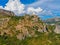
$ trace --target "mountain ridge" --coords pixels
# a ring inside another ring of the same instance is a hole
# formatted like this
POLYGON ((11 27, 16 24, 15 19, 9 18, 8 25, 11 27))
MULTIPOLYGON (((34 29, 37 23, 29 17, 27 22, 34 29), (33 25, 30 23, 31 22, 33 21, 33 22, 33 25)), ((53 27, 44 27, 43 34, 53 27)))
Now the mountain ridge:
POLYGON ((60 22, 60 17, 54 17, 56 18, 52 18, 42 21, 46 23, 50 23, 59 24, 60 22))
POLYGON ((3 15, 14 16, 16 15, 11 11, 6 10, 2 9, 0 9, 0 16, 2 14, 3 15))

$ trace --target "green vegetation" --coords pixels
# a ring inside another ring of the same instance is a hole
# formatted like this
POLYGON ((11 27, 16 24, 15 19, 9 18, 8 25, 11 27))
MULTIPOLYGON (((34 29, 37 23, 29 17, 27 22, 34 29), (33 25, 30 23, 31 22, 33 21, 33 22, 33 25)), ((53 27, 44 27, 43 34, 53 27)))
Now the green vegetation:
POLYGON ((52 26, 52 25, 47 25, 44 22, 42 22, 42 20, 40 20, 40 18, 38 16, 35 15, 28 15, 27 13, 25 16, 6 16, 6 15, 4 16, 2 14, 0 15, 0 19, 2 19, 2 21, 0 21, 0 45, 60 45, 60 34, 56 34, 56 33, 54 33, 55 25, 52 26), (39 32, 40 30, 44 30, 44 29, 48 30, 47 32, 39 32), (23 37, 26 37, 24 39, 20 40, 20 35, 23 38, 23 37), (17 38, 17 34, 19 38, 17 38), (30 35, 31 37, 27 36, 30 35), (5 18, 7 18, 6 21, 5 18), (46 28, 43 27, 46 26, 46 28), (3 19, 2 18, 3 18, 3 19), (39 30, 39 31, 38 31, 39 30), (22 32, 22 33, 21 33, 22 32), (2 33, 3 33, 3 34, 2 33), (19 35, 18 34, 19 34, 19 35))
POLYGON ((60 45, 60 35, 59 34, 51 33, 48 34, 44 33, 39 33, 41 34, 37 37, 27 37, 27 38, 23 40, 19 40, 15 37, 11 37, 7 35, 0 36, 0 45, 60 45))
POLYGON ((15 37, 11 37, 7 35, 2 35, 4 36, 0 36, 0 45, 20 45, 20 42, 22 42, 15 37))
POLYGON ((21 19, 22 21, 23 17, 24 16, 12 16, 8 23, 10 23, 7 25, 14 25, 14 26, 18 24, 19 23, 19 19, 21 19))
POLYGON ((57 27, 54 25, 47 25, 48 31, 54 32, 54 29, 57 27))
POLYGON ((33 38, 35 37, 25 39, 25 41, 24 39, 25 43, 27 43, 27 45, 60 45, 60 40, 59 36, 53 33, 48 34, 42 33, 44 34, 40 34, 40 36, 33 38))

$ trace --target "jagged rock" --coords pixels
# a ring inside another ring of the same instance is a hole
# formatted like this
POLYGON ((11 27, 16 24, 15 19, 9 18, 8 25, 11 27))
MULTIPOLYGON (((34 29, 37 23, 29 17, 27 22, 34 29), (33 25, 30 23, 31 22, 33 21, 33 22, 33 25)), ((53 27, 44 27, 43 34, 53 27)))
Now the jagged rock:
POLYGON ((6 28, 8 24, 8 21, 11 19, 9 18, 0 18, 0 29, 6 28))
MULTIPOLYGON (((19 23, 15 26, 16 30, 19 30, 24 36, 22 37, 28 37, 26 36, 32 37, 36 36, 34 29, 35 30, 39 32, 44 31, 45 28, 43 24, 42 26, 42 23, 38 22, 39 18, 35 15, 25 15, 23 19, 24 20, 19 20, 19 23)), ((19 34, 21 35, 17 37, 17 38, 23 35, 19 34)))
POLYGON ((11 16, 15 16, 15 14, 11 11, 6 10, 2 9, 0 9, 0 14, 5 15, 11 16))

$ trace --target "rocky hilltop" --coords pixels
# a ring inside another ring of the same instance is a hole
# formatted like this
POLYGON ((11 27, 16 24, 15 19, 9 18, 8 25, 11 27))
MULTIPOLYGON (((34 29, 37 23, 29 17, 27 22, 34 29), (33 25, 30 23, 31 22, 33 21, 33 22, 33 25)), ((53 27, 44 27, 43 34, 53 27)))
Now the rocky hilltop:
MULTIPOLYGON (((32 15, 26 14, 22 16, 17 16, 12 12, 0 9, 0 45, 55 45, 55 44, 59 45, 60 43, 60 35, 55 33, 57 31, 54 32, 55 28, 56 28, 56 30, 58 29, 56 27, 55 25, 51 25, 47 24, 43 21, 36 15, 32 15)), ((60 28, 59 27, 59 29, 60 29, 60 28)))
POLYGON ((39 36, 35 33, 38 32, 47 32, 48 30, 48 26, 45 26, 47 25, 43 22, 42 21, 37 15, 30 15, 26 14, 23 16, 15 16, 13 12, 8 11, 0 9, 0 17, 1 17, 0 20, 0 35, 2 35, 6 34, 11 36, 11 37, 15 35, 18 39, 24 39, 26 37, 34 37, 39 36), (2 15, 3 16, 1 16, 1 15, 2 15), (6 15, 7 15, 7 16, 6 17, 6 15))
POLYGON ((16 37, 19 39, 29 36, 35 36, 35 31, 42 32, 46 31, 44 28, 44 23, 40 20, 38 16, 34 15, 27 15, 23 16, 19 16, 21 17, 15 16, 8 17, 0 18, 0 34, 3 35, 5 33, 11 36, 14 36, 16 33, 16 37))

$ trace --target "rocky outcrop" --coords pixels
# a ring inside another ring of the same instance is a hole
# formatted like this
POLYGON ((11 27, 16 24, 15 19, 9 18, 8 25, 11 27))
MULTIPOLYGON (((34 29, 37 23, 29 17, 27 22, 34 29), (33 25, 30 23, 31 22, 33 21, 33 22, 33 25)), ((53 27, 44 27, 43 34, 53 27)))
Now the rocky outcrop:
POLYGON ((0 30, 7 27, 8 21, 11 19, 9 18, 0 18, 0 30))
POLYGON ((37 33, 40 33, 47 32, 48 28, 47 28, 45 23, 43 22, 42 21, 37 15, 27 15, 27 14, 23 16, 14 16, 14 14, 8 11, 4 10, 0 10, 0 15, 1 13, 0 17, 1 17, 1 14, 2 16, 2 18, 0 18, 0 30, 0 35, 2 35, 6 34, 12 37, 13 36, 18 37, 16 38, 21 40, 26 38, 27 37, 36 37, 40 34, 37 33), (5 15, 10 15, 8 16, 3 17, 5 15))
POLYGON ((5 15, 12 16, 16 15, 11 11, 5 10, 4 9, 0 9, 0 14, 5 15))
POLYGON ((15 28, 16 28, 16 30, 19 30, 20 33, 19 33, 19 35, 17 35, 17 37, 18 39, 21 39, 21 36, 22 36, 22 38, 29 36, 29 37, 35 37, 36 36, 36 30, 37 32, 47 32, 45 27, 46 27, 45 24, 39 18, 38 16, 34 15, 29 16, 29 15, 25 15, 24 18, 22 20, 19 20, 19 22, 15 28), (21 36, 19 36, 20 34, 21 36), (39 22, 39 21, 41 21, 39 22), (21 35, 22 34, 22 35, 21 35))
POLYGON ((60 25, 56 25, 56 27, 54 31, 55 33, 60 34, 60 25))

